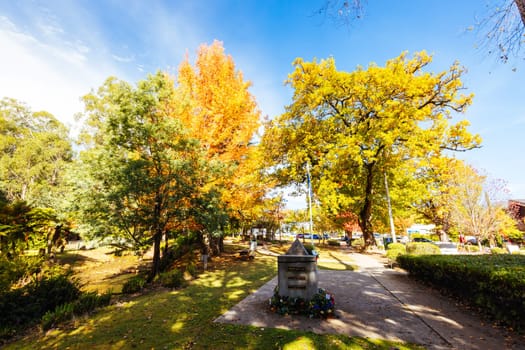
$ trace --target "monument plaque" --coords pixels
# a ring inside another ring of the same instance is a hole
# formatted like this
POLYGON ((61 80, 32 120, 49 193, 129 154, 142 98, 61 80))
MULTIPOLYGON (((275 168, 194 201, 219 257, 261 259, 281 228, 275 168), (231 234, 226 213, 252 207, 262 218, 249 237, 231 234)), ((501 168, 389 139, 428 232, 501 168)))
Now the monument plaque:
POLYGON ((299 297, 309 301, 318 292, 318 282, 316 256, 308 254, 308 253, 300 241, 296 239, 286 254, 278 256, 278 284, 280 296, 299 297))

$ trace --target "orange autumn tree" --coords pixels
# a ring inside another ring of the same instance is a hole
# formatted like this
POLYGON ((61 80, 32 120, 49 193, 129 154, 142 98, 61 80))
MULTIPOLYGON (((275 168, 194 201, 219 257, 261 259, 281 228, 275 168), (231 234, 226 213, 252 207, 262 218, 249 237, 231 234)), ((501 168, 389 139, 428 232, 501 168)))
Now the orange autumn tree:
MULTIPOLYGON (((249 91, 251 83, 244 80, 243 74, 236 68, 232 57, 226 54, 221 42, 215 41, 210 45, 203 45, 199 48, 194 65, 186 58, 179 67, 178 78, 178 91, 181 95, 181 100, 187 101, 184 110, 180 116, 181 121, 189 131, 190 135, 200 141, 206 158, 211 161, 219 161, 223 166, 223 170, 209 186, 214 186, 220 190, 223 203, 231 216, 242 218, 241 209, 246 207, 247 202, 257 203, 264 194, 260 187, 246 183, 257 177, 239 176, 247 173, 247 169, 254 170, 252 161, 248 162, 255 146, 251 143, 260 124, 260 113, 255 99, 249 91)), ((208 237, 211 241, 222 238, 219 233, 219 237, 208 237)))
POLYGON ((255 99, 248 90, 252 83, 244 80, 242 72, 236 70, 233 58, 225 53, 221 42, 215 40, 211 46, 203 45, 199 49, 194 67, 190 63, 188 58, 180 65, 178 79, 179 89, 189 102, 185 111, 181 116, 181 120, 195 138, 199 139, 206 152, 208 158, 216 158, 228 163, 234 163, 240 161, 247 151, 250 143, 260 123, 259 119, 260 115, 255 99))

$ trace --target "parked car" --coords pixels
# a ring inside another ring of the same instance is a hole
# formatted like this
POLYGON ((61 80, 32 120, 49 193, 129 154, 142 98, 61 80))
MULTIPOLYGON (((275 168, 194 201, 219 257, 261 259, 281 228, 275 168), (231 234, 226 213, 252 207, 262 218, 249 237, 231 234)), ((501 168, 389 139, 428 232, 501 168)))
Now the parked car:
POLYGON ((478 243, 477 238, 474 236, 465 236, 465 243, 468 244, 477 245, 478 243))
MULTIPOLYGON (((386 248, 389 244, 393 243, 393 240, 391 236, 389 235, 385 235, 383 238, 383 244, 386 248)), ((408 243, 408 238, 404 236, 403 237, 399 236, 396 236, 396 243, 400 243, 404 244, 408 243)))
POLYGON ((414 242, 421 242, 430 243, 434 243, 433 241, 427 238, 421 237, 417 237, 412 240, 414 242))

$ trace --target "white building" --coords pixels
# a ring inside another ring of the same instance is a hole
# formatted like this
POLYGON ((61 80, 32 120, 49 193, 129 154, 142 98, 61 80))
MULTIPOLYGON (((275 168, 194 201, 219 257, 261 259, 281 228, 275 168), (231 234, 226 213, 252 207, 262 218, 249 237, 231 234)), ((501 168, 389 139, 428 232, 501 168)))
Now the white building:
POLYGON ((407 229, 407 233, 410 237, 410 235, 415 233, 429 235, 433 233, 436 226, 433 224, 414 224, 409 228, 407 229))

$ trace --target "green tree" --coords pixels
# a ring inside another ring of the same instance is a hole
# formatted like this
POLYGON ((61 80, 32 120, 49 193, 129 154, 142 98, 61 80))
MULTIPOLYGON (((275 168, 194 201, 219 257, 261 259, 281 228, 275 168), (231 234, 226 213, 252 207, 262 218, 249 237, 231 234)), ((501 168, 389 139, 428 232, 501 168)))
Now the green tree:
POLYGON ((71 144, 68 138, 68 130, 55 118, 47 112, 32 112, 28 106, 13 99, 5 98, 0 101, 0 185, 10 202, 19 201, 25 201, 31 206, 57 208, 62 197, 61 190, 65 168, 72 158, 71 144))
MULTIPOLYGON (((380 213, 377 208, 385 207, 384 175, 390 179, 409 179, 414 176, 422 160, 442 156, 443 150, 462 151, 477 147, 480 141, 478 136, 471 135, 467 130, 468 122, 464 120, 452 125, 448 123, 453 113, 461 113, 471 103, 472 97, 460 94, 463 88, 460 78, 464 70, 456 63, 447 71, 435 74, 424 71, 432 59, 424 51, 409 58, 404 54, 387 62, 385 68, 372 64, 366 69, 359 67, 353 72, 343 72, 336 69, 334 59, 306 62, 301 59, 295 60, 295 70, 289 77, 288 82, 294 90, 293 103, 287 107, 287 111, 269 124, 263 139, 267 152, 274 162, 276 175, 285 183, 304 183, 306 163, 310 163, 312 167, 312 182, 315 194, 323 205, 337 212, 351 212, 356 214, 367 246, 375 244, 373 236, 372 223, 380 213)), ((391 181, 393 189, 397 182, 391 181)))
POLYGON ((188 137, 177 116, 179 112, 173 80, 160 72, 138 83, 136 87, 114 78, 109 78, 97 91, 84 97, 88 124, 82 139, 93 145, 81 154, 82 161, 88 167, 93 179, 86 184, 91 194, 84 211, 103 235, 111 235, 123 238, 134 247, 143 250, 153 245, 153 262, 150 279, 158 274, 161 255, 160 247, 163 235, 167 235, 182 221, 187 219, 188 208, 201 198, 201 189, 210 174, 208 162, 204 160, 198 142, 188 137))
POLYGON ((65 247, 66 242, 65 237, 66 232, 62 230, 64 223, 59 220, 56 212, 51 208, 33 208, 23 201, 16 201, 11 203, 0 201, 0 254, 12 258, 19 256, 27 249, 40 249, 50 255, 53 249, 65 247))

